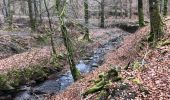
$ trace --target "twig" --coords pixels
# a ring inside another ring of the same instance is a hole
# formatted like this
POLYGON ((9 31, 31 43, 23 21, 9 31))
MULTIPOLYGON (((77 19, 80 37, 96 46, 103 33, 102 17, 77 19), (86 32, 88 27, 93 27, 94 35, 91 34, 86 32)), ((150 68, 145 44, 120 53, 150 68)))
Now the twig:
POLYGON ((148 52, 149 46, 147 46, 147 49, 145 54, 142 60, 142 65, 141 66, 143 67, 145 63, 145 60, 146 56, 150 53, 150 49, 148 52))

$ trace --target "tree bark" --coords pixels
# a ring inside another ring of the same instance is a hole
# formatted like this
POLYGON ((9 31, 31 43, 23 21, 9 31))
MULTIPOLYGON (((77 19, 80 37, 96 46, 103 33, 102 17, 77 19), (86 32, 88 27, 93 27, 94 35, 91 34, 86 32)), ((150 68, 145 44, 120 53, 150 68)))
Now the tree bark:
POLYGON ((31 30, 34 31, 35 31, 35 22, 33 16, 32 4, 32 0, 28 0, 28 4, 29 12, 30 24, 31 30))
POLYGON ((12 30, 13 24, 13 15, 14 11, 12 11, 11 6, 12 0, 8 0, 8 13, 7 20, 9 29, 12 30))
POLYGON ((167 16, 168 12, 168 0, 164 0, 164 1, 163 14, 165 16, 167 16))
POLYGON ((42 17, 42 0, 39 0, 39 12, 40 22, 41 24, 43 20, 42 17))
POLYGON ((132 0, 129 0, 129 17, 131 20, 132 16, 132 0))
POLYGON ((55 49, 55 46, 53 38, 53 34, 52 21, 51 20, 49 11, 47 5, 46 0, 44 0, 44 3, 47 14, 49 24, 50 32, 50 38, 52 50, 54 55, 57 56, 57 53, 55 49))
POLYGON ((149 0, 149 4, 150 18, 150 25, 151 29, 150 36, 148 40, 153 43, 154 46, 158 40, 164 35, 164 28, 163 24, 164 26, 160 13, 159 4, 159 0, 149 0))
POLYGON ((37 23, 38 21, 37 22, 38 18, 38 11, 37 2, 38 1, 34 0, 33 5, 34 3, 34 22, 37 23))
POLYGON ((4 10, 4 18, 7 18, 8 17, 8 13, 6 1, 4 0, 3 0, 4 10))
POLYGON ((83 38, 85 40, 90 41, 89 32, 89 25, 88 27, 89 21, 89 15, 88 4, 88 0, 84 0, 84 12, 85 26, 85 34, 83 38))
POLYGON ((105 20, 104 16, 105 16, 104 12, 105 11, 104 8, 105 3, 104 5, 104 0, 102 0, 100 6, 101 4, 101 23, 100 27, 103 28, 104 28, 105 20))
POLYGON ((143 1, 142 0, 138 0, 138 13, 139 21, 139 25, 140 27, 144 26, 144 18, 143 5, 143 1))
POLYGON ((65 23, 64 18, 65 20, 65 14, 66 0, 60 1, 62 0, 56 0, 56 7, 58 18, 59 16, 60 27, 62 34, 64 42, 64 44, 66 48, 68 55, 68 60, 70 67, 71 72, 75 82, 76 81, 81 78, 79 70, 76 68, 76 65, 74 59, 74 54, 73 56, 74 50, 72 45, 72 41, 70 39, 65 23))

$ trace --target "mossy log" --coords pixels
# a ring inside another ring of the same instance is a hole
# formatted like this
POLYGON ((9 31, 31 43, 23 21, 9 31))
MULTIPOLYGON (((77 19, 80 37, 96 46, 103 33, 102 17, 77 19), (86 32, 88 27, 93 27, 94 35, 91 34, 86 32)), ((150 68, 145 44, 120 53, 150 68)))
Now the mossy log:
POLYGON ((161 42, 161 46, 163 46, 170 45, 170 39, 168 40, 167 40, 162 43, 161 42))
POLYGON ((121 80, 120 76, 119 78, 118 76, 118 72, 114 69, 109 70, 107 73, 103 73, 99 75, 99 79, 95 81, 94 80, 95 85, 87 90, 87 91, 82 94, 84 97, 88 95, 89 94, 95 93, 99 91, 105 90, 109 87, 107 86, 110 86, 112 82, 115 82, 121 80))

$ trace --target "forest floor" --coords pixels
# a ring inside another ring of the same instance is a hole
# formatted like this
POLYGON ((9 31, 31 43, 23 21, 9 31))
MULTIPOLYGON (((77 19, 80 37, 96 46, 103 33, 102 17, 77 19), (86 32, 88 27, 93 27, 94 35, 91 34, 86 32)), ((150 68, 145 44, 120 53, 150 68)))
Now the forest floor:
MULTIPOLYGON (((26 51, 26 52, 15 54, 5 58, 1 59, 0 60, 0 72, 4 72, 13 69, 17 69, 24 68, 30 66, 32 66, 38 64, 42 62, 42 63, 46 60, 50 61, 49 60, 51 56, 51 47, 49 46, 41 46, 43 47, 39 48, 36 47, 26 51)), ((95 29, 91 30, 91 34, 90 35, 93 41, 92 43, 86 44, 84 44, 88 46, 85 48, 88 48, 89 52, 93 50, 99 46, 105 41, 109 40, 110 39, 109 34, 106 33, 112 32, 116 33, 125 32, 117 28, 110 28, 108 29, 95 29)), ((66 51, 63 45, 63 44, 61 45, 57 45, 56 47, 57 53, 61 54, 66 52, 64 51, 66 51)), ((15 33, 16 32, 12 33, 13 32, 7 33, 7 32, 3 31, 2 33, 1 31, 1 37, 5 37, 5 36, 12 38, 11 37, 10 35, 14 35, 15 33)), ((31 40, 27 40, 25 41, 31 42, 31 40)), ((30 35, 27 35, 27 37, 30 37, 30 35)), ((76 52, 78 52, 77 50, 76 52)))
MULTIPOLYGON (((146 26, 137 30, 135 33, 125 36, 121 45, 118 49, 105 55, 105 61, 103 65, 96 69, 86 75, 81 79, 70 86, 65 90, 60 92, 60 93, 48 98, 48 99, 63 100, 82 100, 80 99, 89 100, 94 100, 99 97, 99 93, 91 94, 84 98, 83 99, 82 94, 89 88, 94 85, 91 81, 97 79, 99 74, 103 72, 106 72, 112 68, 116 67, 120 68, 119 76, 122 76, 122 82, 113 83, 113 87, 110 87, 110 90, 114 90, 114 93, 110 93, 109 99, 123 100, 126 99, 134 99, 141 100, 139 99, 154 100, 152 99, 159 100, 170 100, 170 85, 169 87, 170 81, 170 46, 168 45, 162 46, 154 49, 152 48, 148 48, 148 45, 145 41, 141 51, 139 48, 141 47, 140 42, 144 40, 149 32, 149 26, 146 26), (126 88, 122 89, 120 88, 126 84, 126 88), (127 70, 123 69, 128 65, 129 65, 127 70), (135 64, 138 68, 133 68, 135 64), (139 67, 140 63, 142 65, 139 67)), ((50 59, 51 55, 51 48, 48 46, 41 48, 35 48, 25 52, 17 54, 11 56, 0 60, 0 72, 4 72, 8 71, 12 69, 18 69, 27 67, 31 65, 35 65, 50 59)), ((99 47, 103 42, 109 40, 111 37, 107 33, 111 32, 110 31, 118 33, 123 31, 117 28, 111 28, 107 29, 95 29, 91 30, 91 37, 94 41, 87 46, 89 50, 93 50, 99 47)), ((170 21, 167 21, 166 39, 170 39, 170 21)), ((59 47, 56 49, 59 53, 65 51, 63 45, 59 47)))
MULTIPOLYGON (((112 90, 107 99, 110 100, 110 99, 117 100, 125 100, 130 99, 143 100, 141 99, 148 100, 169 100, 170 98, 170 64, 170 47, 169 45, 160 47, 158 48, 148 48, 148 44, 145 44, 142 48, 142 50, 139 49, 140 45, 140 44, 149 32, 149 26, 140 29, 136 32, 135 33, 125 37, 121 47, 117 50, 107 54, 105 57, 106 60, 104 64, 97 69, 84 76, 84 78, 76 82, 70 86, 70 87, 63 91, 49 98, 53 100, 94 100, 100 97, 99 92, 92 94, 89 95, 85 98, 83 98, 82 94, 87 90, 94 85, 91 81, 98 79, 98 75, 103 72, 106 72, 112 68, 116 66, 118 66, 121 70, 120 74, 118 75, 122 77, 122 81, 117 83, 113 83, 112 85, 114 85, 109 89, 112 90), (125 70, 124 68, 128 65, 129 69, 125 70), (120 87, 125 86, 125 89, 120 87), (137 68, 132 68, 135 67, 137 68), (114 89, 114 94, 113 92, 114 89)), ((170 21, 168 21, 167 24, 166 29, 167 27, 166 34, 166 39, 169 39, 170 33, 170 21)), ((104 100, 106 99, 102 99, 100 100, 104 100)))

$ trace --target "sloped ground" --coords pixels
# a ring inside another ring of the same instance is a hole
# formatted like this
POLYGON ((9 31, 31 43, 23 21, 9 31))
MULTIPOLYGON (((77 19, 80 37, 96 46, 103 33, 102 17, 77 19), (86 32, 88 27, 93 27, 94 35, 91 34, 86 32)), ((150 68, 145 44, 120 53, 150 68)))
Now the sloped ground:
MULTIPOLYGON (((129 69, 127 70, 121 69, 120 75, 123 79, 122 82, 114 83, 114 86, 109 88, 115 92, 110 93, 110 97, 109 99, 123 100, 127 99, 146 100, 169 100, 170 98, 170 86, 169 88, 170 80, 170 56, 169 57, 170 51, 170 46, 165 46, 158 48, 152 49, 154 48, 147 48, 147 46, 140 52, 138 52, 138 56, 134 59, 134 62, 131 62, 131 65, 129 65, 129 69)), ((94 97, 97 98, 97 97, 98 96, 94 97)))
POLYGON ((169 100, 170 98, 170 46, 165 46, 158 49, 152 50, 150 55, 146 58, 146 61, 149 63, 145 65, 146 69, 141 73, 140 72, 141 78, 143 82, 142 84, 149 90, 149 95, 146 97, 144 98, 149 99, 155 98, 153 99, 157 100, 155 99, 164 100, 169 100), (160 53, 162 52, 166 52, 164 54, 160 53))
MULTIPOLYGON (((143 50, 139 52, 136 48, 137 48, 139 44, 138 42, 148 33, 149 33, 149 27, 145 27, 143 28, 138 30, 136 33, 129 36, 125 37, 124 41, 119 49, 108 54, 105 58, 106 58, 106 62, 100 67, 94 71, 89 74, 84 76, 84 78, 78 81, 74 84, 64 91, 51 97, 48 97, 52 100, 83 100, 81 99, 88 100, 94 100, 99 97, 98 93, 89 95, 85 98, 83 98, 81 94, 85 92, 88 88, 92 87, 93 85, 90 80, 94 80, 98 78, 98 76, 101 72, 105 72, 116 66, 120 67, 121 71, 119 74, 123 79, 121 82, 113 83, 113 86, 109 88, 112 91, 108 99, 119 100, 135 99, 138 100, 169 100, 170 98, 170 46, 168 45, 153 49, 154 48, 148 48, 146 44, 143 49, 143 50), (127 63, 131 63, 128 70, 123 69, 129 64, 127 63), (133 67, 138 66, 135 68, 133 67)), ((166 29, 167 27, 165 39, 170 39, 170 25, 168 20, 167 24, 166 29)))
MULTIPOLYGON (((2 72, 7 71, 12 69, 16 69, 23 68, 27 67, 31 65, 35 65, 45 61, 49 60, 51 56, 51 48, 48 46, 40 48, 35 48, 19 54, 16 54, 7 58, 3 59, 0 60, 0 71, 2 72)), ((121 30, 116 28, 112 29, 100 29, 92 30, 91 35, 90 33, 92 40, 93 38, 94 42, 88 44, 88 49, 91 50, 95 48, 96 48, 101 45, 103 40, 103 42, 110 39, 109 34, 105 34, 108 32, 109 33, 111 31, 118 33, 116 32, 121 32, 121 30)), ((56 48, 57 52, 62 53, 64 53, 65 49, 63 45, 59 46, 56 46, 56 48)))
MULTIPOLYGON (((61 100, 81 100, 82 98, 81 94, 89 87, 92 85, 89 81, 97 79, 99 73, 100 74, 101 72, 105 72, 112 68, 110 67, 119 66, 123 66, 127 65, 128 62, 133 60, 134 59, 136 54, 134 46, 141 40, 141 36, 142 37, 148 33, 149 33, 149 29, 148 27, 144 27, 144 28, 138 30, 135 34, 131 34, 130 36, 126 36, 124 39, 124 42, 123 42, 121 47, 117 50, 112 52, 112 53, 107 54, 106 58, 106 62, 104 64, 94 71, 87 75, 85 75, 83 79, 78 81, 74 84, 69 87, 69 88, 62 92, 58 94, 51 97, 50 98, 50 99, 61 100)), ((89 100, 91 100, 90 98, 89 100)))
POLYGON ((30 37, 18 36, 14 35, 0 34, 0 59, 6 58, 12 55, 16 54, 21 53, 28 50, 29 48, 29 43, 30 37))

